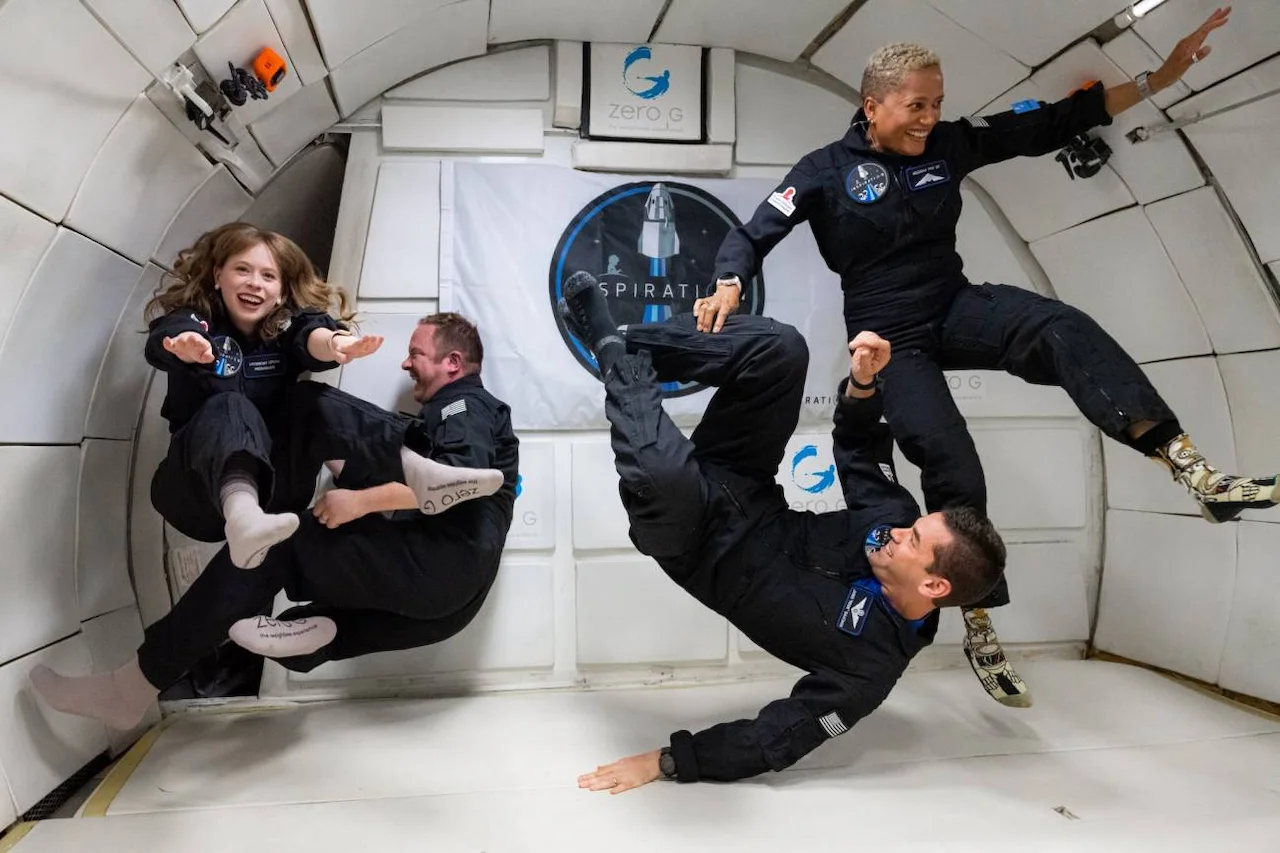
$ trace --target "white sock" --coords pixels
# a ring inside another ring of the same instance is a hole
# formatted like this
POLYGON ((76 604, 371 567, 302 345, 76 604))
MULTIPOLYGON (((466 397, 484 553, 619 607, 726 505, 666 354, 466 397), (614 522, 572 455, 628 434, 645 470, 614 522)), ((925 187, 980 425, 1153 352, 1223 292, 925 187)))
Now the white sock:
POLYGON ((42 665, 35 667, 29 675, 29 679, 36 692, 52 707, 61 712, 95 719, 116 730, 128 731, 138 726, 159 693, 158 689, 146 681, 135 658, 123 666, 109 673, 76 677, 63 676, 42 665))
POLYGON ((238 620, 229 630, 229 637, 239 646, 264 657, 279 658, 311 654, 332 642, 336 635, 336 625, 332 619, 322 616, 283 621, 268 617, 261 616, 238 620))
POLYGON ((295 513, 267 514, 260 507, 256 484, 248 477, 231 475, 223 483, 220 495, 225 523, 224 528, 232 564, 245 569, 257 568, 262 563, 269 548, 290 537, 299 527, 299 518, 295 513))
POLYGON ((468 500, 492 495, 500 489, 504 480, 503 472, 496 469, 478 469, 448 466, 425 457, 402 447, 401 457, 406 483, 414 493, 418 501, 420 510, 427 515, 435 515, 468 500))

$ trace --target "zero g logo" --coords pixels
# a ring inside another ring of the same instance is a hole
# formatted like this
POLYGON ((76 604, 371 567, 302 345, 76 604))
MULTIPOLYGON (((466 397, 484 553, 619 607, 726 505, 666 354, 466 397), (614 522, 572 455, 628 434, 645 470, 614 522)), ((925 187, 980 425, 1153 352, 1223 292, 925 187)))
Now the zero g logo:
POLYGON ((671 88, 671 69, 664 69, 658 74, 646 74, 645 71, 651 71, 652 50, 647 45, 640 45, 631 50, 625 58, 622 71, 624 85, 631 93, 644 100, 654 100, 660 98, 671 88))
POLYGON ((823 470, 817 470, 811 465, 805 466, 805 470, 801 471, 801 466, 808 461, 814 459, 818 456, 818 448, 814 445, 806 445, 796 452, 792 459, 791 470, 792 480, 799 488, 811 494, 819 494, 829 489, 836 482, 836 466, 833 464, 823 470))
MULTIPOLYGON (((674 182, 638 182, 617 186, 588 203, 570 222, 556 248, 549 270, 550 311, 567 347, 584 369, 598 378, 594 356, 566 328, 555 305, 562 295, 564 280, 581 269, 596 277, 608 300, 613 318, 620 326, 661 321, 692 310, 694 301, 714 289, 715 256, 724 237, 741 222, 727 206, 701 188, 674 182)), ((764 307, 764 284, 761 275, 745 283, 739 313, 761 315, 764 307)), ((701 390, 701 384, 671 382, 661 386, 665 397, 683 396, 701 390)))

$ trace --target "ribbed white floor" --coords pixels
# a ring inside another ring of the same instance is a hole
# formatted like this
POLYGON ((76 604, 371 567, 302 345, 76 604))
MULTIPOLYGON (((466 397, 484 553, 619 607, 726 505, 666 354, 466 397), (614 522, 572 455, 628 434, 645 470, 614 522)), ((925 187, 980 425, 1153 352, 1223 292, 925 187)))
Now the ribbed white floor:
POLYGON ((730 785, 657 783, 617 797, 577 790, 575 776, 605 761, 662 744, 670 731, 746 716, 789 690, 790 680, 687 688, 495 695, 453 700, 348 702, 257 713, 187 716, 166 729, 114 800, 106 817, 44 821, 14 847, 20 853, 97 850, 227 853, 283 845, 300 853, 361 850, 500 851, 593 850, 621 851, 914 849, 940 851, 1280 849, 1280 724, 1139 669, 1098 662, 1043 662, 1023 667, 1037 702, 1031 710, 1004 709, 987 698, 968 670, 909 674, 878 713, 786 772, 730 785))

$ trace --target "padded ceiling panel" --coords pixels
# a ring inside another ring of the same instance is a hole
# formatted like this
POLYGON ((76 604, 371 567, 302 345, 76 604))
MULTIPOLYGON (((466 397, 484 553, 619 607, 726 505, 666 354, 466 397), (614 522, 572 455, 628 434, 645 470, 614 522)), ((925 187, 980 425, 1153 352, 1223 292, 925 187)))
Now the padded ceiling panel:
POLYGON ((1207 43, 1214 48, 1205 60, 1192 66, 1183 79, 1193 89, 1199 91, 1244 69, 1275 53, 1280 46, 1280 5, 1274 0, 1238 0, 1229 4, 1214 0, 1179 0, 1164 4, 1135 24, 1134 29, 1163 56, 1168 56, 1179 40, 1201 25, 1218 7, 1230 5, 1232 10, 1230 22, 1210 35, 1207 43))
POLYGON ((356 55, 332 71, 330 78, 341 115, 349 116, 371 99, 421 72, 465 57, 483 54, 486 49, 485 37, 489 14, 488 0, 458 0, 416 20, 356 55))
MULTIPOLYGON (((1130 78, 1134 78, 1143 71, 1154 71, 1162 65, 1163 60, 1134 30, 1130 29, 1103 45, 1103 50, 1130 78)), ((1182 81, 1177 81, 1173 85, 1154 94, 1151 99, 1156 106, 1164 109, 1192 94, 1192 90, 1182 81)))
POLYGON ((180 209, 214 171, 208 160, 171 124, 149 99, 140 94, 104 143, 75 197, 67 218, 67 225, 136 261, 147 262, 180 209))
MULTIPOLYGON (((1204 179, 1179 136, 1171 132, 1136 145, 1124 138, 1127 132, 1136 126, 1168 123, 1160 111, 1149 103, 1141 102, 1113 118, 1112 125, 1098 128, 1095 132, 1111 147, 1113 154, 1109 162, 1139 203, 1147 203, 1204 185, 1204 179)), ((1043 100, 1050 102, 1063 98, 1086 81, 1098 79, 1108 88, 1126 82, 1128 76, 1090 39, 1071 48, 1034 74, 1032 80, 1043 93, 1043 100)))
POLYGON ((0 4, 0 98, 7 119, 0 137, 0 191, 53 222, 62 221, 80 183, 109 133, 149 80, 148 73, 84 6, 74 0, 10 0, 0 4))
POLYGON ((656 34, 656 42, 731 48, 787 61, 795 60, 827 24, 848 5, 848 0, 807 0, 801 3, 789 3, 778 0, 674 0, 656 34))
POLYGON ((554 39, 625 43, 646 41, 664 4, 664 0, 631 0, 625 3, 605 3, 598 0, 540 0, 536 3, 529 0, 492 0, 488 38, 489 43, 501 43, 526 39, 554 39))
MULTIPOLYGON (((1182 130, 1207 163, 1242 221, 1263 261, 1270 262, 1280 259, 1280 170, 1277 166, 1277 141, 1280 137, 1280 93, 1186 127, 1182 130)), ((1171 118, 1179 118, 1195 113, 1204 114, 1280 88, 1280 56, 1205 92, 1179 103, 1168 112, 1171 118)))
POLYGON ((944 118, 955 118, 974 112, 1028 75, 1029 68, 920 0, 872 0, 854 14, 851 20, 814 55, 813 63, 855 88, 860 88, 863 69, 871 54, 885 43, 914 40, 940 55, 947 85, 944 118))
POLYGON ((183 12, 192 28, 198 33, 202 33, 212 27, 234 5, 237 0, 176 0, 178 6, 183 12))
POLYGON ((357 3, 346 0, 305 0, 328 68, 335 68, 370 46, 423 17, 448 4, 447 0, 363 0, 357 3))
POLYGON ((179 252, 193 245, 199 237, 209 229, 237 220, 249 207, 253 199, 230 174, 224 165, 219 164, 191 196, 171 221, 153 256, 156 261, 169 269, 175 263, 179 252))
POLYGON ((741 164, 773 164, 789 167, 806 154, 841 138, 858 106, 837 95, 797 79, 765 69, 739 62, 736 67, 737 162, 741 164))
MULTIPOLYGON (((1039 239, 1118 209, 1134 204, 1134 197, 1114 170, 1108 165, 1088 180, 1071 180, 1052 153, 1035 158, 1020 157, 978 169, 971 177, 988 191, 1022 238, 1028 241, 1039 239)), ((1048 100, 1040 88, 1030 81, 1025 81, 987 106, 982 113, 990 114, 1009 110, 1010 104, 1029 98, 1048 100)))
POLYGON ((304 88, 321 80, 327 75, 328 70, 322 58, 301 0, 266 0, 267 7, 289 54, 291 65, 290 73, 295 74, 304 88))
POLYGON ((506 50, 458 63, 421 76, 387 92, 386 98, 463 101, 545 101, 551 97, 551 66, 549 46, 540 45, 531 48, 506 50))
POLYGON ((1244 243, 1213 188, 1206 187, 1147 206, 1145 212, 1158 234, 1206 325, 1215 352, 1227 353, 1280 347, 1280 315, 1269 286, 1255 265, 1244 243))
POLYGON ((140 62, 154 75, 159 75, 195 42, 196 36, 180 11, 171 0, 84 0, 87 6, 101 19, 140 62))
POLYGON ((0 197, 0 349, 3 344, 8 327, 31 278, 54 237, 56 226, 5 198, 0 197))
POLYGON ((1039 65, 1062 49, 1110 19, 1124 6, 1124 0, 1073 0, 1063 3, 1023 2, 1019 3, 1002 3, 989 0, 925 0, 932 6, 965 28, 982 36, 1009 55, 1032 67, 1039 65))
POLYGON ((1140 208, 1133 208, 1081 225, 1030 245, 1051 281, 1059 297, 1090 315, 1119 342, 1136 361, 1143 362, 1207 354, 1211 351, 1208 336, 1189 296, 1149 221, 1140 208))
POLYGON ((299 93, 254 123, 250 129, 262 150, 277 167, 283 166, 288 159, 338 121, 338 113, 325 81, 321 80, 307 86, 299 93))

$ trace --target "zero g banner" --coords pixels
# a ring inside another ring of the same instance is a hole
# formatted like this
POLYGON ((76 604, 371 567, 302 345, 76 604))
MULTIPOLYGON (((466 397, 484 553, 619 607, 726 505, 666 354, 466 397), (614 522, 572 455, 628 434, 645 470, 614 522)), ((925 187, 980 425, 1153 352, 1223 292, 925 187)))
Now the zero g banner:
MULTIPOLYGON (((587 270, 602 283, 618 324, 652 323, 692 309, 694 301, 714 288, 714 259, 722 239, 776 189, 772 181, 757 179, 648 179, 585 173, 562 167, 537 164, 444 163, 442 176, 441 309, 461 312, 478 324, 485 346, 485 386, 511 405, 516 429, 604 429, 603 390, 590 352, 567 332, 555 306, 565 280, 577 270, 587 270)), ((802 421, 820 427, 830 423, 835 388, 849 366, 838 278, 824 266, 807 226, 801 225, 768 255, 762 273, 745 285, 739 313, 763 314, 796 326, 810 343, 810 365, 802 421)), ((669 413, 682 425, 696 424, 712 389, 672 383, 663 388, 669 413)))

